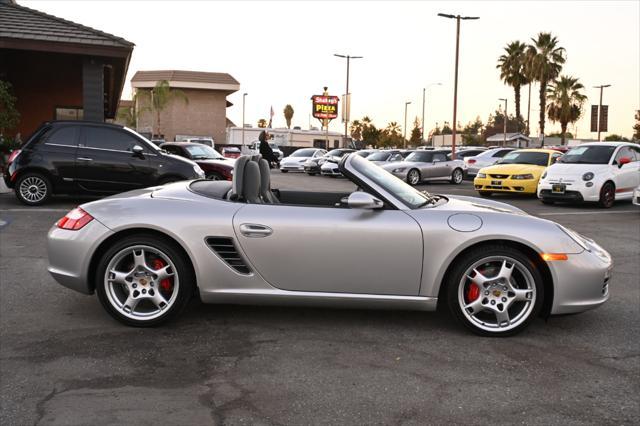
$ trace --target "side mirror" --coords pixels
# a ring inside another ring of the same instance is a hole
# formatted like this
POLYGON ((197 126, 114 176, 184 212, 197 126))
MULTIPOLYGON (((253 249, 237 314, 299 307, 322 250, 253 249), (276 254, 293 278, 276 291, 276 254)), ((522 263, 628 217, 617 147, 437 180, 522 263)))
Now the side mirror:
POLYGON ((383 208, 384 204, 381 200, 365 192, 358 191, 350 194, 347 200, 347 203, 350 208, 369 209, 378 209, 383 208))
POLYGON ((135 145, 132 147, 132 151, 133 155, 138 156, 142 156, 143 152, 144 152, 144 148, 139 145, 135 145))
POLYGON ((631 159, 628 157, 623 157, 618 160, 618 167, 621 168, 622 166, 631 162, 631 159))

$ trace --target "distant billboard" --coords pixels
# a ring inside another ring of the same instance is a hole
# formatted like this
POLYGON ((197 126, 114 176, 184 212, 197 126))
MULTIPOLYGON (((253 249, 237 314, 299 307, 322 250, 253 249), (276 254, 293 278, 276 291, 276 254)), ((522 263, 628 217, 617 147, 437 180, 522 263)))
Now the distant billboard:
POLYGON ((597 126, 598 120, 598 105, 592 105, 591 108, 590 132, 597 132, 598 130, 597 126))
POLYGON ((314 118, 321 119, 326 119, 330 120, 334 119, 338 117, 338 106, 339 98, 336 96, 314 95, 312 97, 312 113, 314 118))
POLYGON ((600 113, 599 126, 599 130, 602 132, 608 132, 608 105, 602 105, 600 113))

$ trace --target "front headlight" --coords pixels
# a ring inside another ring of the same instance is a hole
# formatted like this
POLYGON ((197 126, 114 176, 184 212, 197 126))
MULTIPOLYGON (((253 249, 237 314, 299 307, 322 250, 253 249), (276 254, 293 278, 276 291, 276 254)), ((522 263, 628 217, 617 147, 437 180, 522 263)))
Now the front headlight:
POLYGON ((397 168, 392 170, 392 173, 400 173, 404 172, 406 168, 397 168))
POLYGON ((486 174, 484 173, 477 173, 476 177, 479 178, 486 178, 486 174))
POLYGON ((589 181, 593 179, 594 177, 594 173, 590 172, 588 172, 584 174, 583 175, 582 177, 583 181, 589 181))
POLYGON ((531 174, 521 174, 519 175, 512 175, 512 177, 511 178, 515 180, 530 180, 534 178, 535 177, 531 174))
POLYGON ((589 245, 587 240, 579 234, 576 232, 570 229, 558 224, 556 224, 559 228, 573 240, 586 251, 590 251, 589 245))
POLYGON ((198 165, 194 165, 193 168, 193 169, 197 176, 201 178, 205 176, 205 174, 203 170, 198 165))

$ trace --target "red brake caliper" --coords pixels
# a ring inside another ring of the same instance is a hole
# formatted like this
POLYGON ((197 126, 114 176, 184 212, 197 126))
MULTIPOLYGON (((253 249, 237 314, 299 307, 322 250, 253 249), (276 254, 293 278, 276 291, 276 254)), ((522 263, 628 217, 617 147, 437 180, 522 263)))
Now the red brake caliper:
MULTIPOLYGON (((167 279, 163 279, 160 283, 160 288, 163 292, 167 293, 171 292, 172 288, 172 283, 171 285, 170 279, 166 278, 167 279)), ((157 270, 161 269, 166 266, 166 263, 161 259, 155 259, 153 262, 153 267, 156 271, 157 270)))
POLYGON ((466 296, 468 303, 475 301, 479 296, 480 294, 480 289, 478 285, 476 283, 472 282, 468 288, 466 296))

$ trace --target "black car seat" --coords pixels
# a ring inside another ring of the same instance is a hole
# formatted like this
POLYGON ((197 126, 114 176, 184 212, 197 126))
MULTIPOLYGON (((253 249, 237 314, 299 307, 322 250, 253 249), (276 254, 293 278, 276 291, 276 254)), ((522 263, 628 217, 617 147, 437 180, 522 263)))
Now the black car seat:
MULTIPOLYGON (((257 162, 253 161, 249 161, 244 165, 243 182, 241 198, 248 203, 257 204, 262 204, 262 199, 260 195, 261 182, 260 175, 260 170, 257 162)), ((235 170, 234 174, 238 172, 235 170)))
POLYGON ((279 204, 280 202, 274 193, 272 192, 270 182, 270 170, 269 163, 264 159, 260 159, 258 163, 260 171, 261 184, 260 193, 264 203, 271 204, 279 204))
POLYGON ((246 164, 251 160, 251 156, 246 156, 246 155, 238 158, 235 163, 234 167, 234 171, 232 181, 232 188, 227 198, 233 201, 237 200, 243 197, 243 192, 244 172, 246 164))

